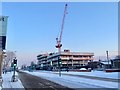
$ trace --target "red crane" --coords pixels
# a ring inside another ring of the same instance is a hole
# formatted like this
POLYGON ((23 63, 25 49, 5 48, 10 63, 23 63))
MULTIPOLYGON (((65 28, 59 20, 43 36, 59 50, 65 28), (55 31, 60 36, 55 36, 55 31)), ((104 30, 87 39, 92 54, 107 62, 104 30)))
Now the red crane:
POLYGON ((56 38, 57 43, 56 48, 58 48, 58 52, 62 52, 61 51, 62 44, 61 43, 63 30, 64 28, 65 17, 67 13, 67 3, 65 6, 64 13, 62 21, 61 30, 59 38, 56 38))

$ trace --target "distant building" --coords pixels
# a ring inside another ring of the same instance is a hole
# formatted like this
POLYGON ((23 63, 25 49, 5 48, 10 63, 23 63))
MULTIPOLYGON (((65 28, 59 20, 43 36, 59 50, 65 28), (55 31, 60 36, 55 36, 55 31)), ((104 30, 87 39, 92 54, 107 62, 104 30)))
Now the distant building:
POLYGON ((60 59, 61 63, 61 68, 74 68, 80 66, 85 66, 89 63, 87 62, 93 61, 93 59, 94 53, 86 52, 70 52, 70 50, 64 50, 63 52, 59 53, 60 52, 56 53, 46 54, 41 54, 37 56, 38 64, 40 67, 46 67, 47 69, 51 69, 55 70, 58 69, 58 59, 60 59))
POLYGON ((93 62, 88 62, 88 67, 92 69, 92 70, 96 69, 100 69, 104 67, 102 66, 105 64, 103 64, 99 61, 91 61, 93 62))
POLYGON ((113 59, 112 61, 111 59, 112 67, 112 68, 116 69, 120 69, 120 59, 113 59))
POLYGON ((91 69, 101 70, 112 69, 120 69, 120 59, 119 59, 115 58, 117 59, 110 59, 108 63, 108 60, 101 61, 97 61, 89 62, 88 65, 91 69))
POLYGON ((100 62, 103 63, 104 69, 120 69, 120 55, 117 55, 114 59, 110 59, 109 62, 107 60, 105 61, 100 62))
POLYGON ((105 61, 101 61, 101 67, 103 70, 107 69, 111 69, 112 67, 111 60, 107 61, 109 60, 103 60, 105 61))

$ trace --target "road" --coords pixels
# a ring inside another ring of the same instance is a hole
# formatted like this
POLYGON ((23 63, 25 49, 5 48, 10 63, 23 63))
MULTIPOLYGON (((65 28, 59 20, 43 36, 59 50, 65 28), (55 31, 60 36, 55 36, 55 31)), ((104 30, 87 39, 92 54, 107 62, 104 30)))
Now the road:
POLYGON ((46 89, 55 90, 59 90, 63 89, 68 90, 74 90, 63 86, 50 81, 39 77, 28 74, 24 72, 19 72, 18 75, 20 79, 23 84, 23 85, 25 88, 25 90, 33 90, 40 89, 44 89, 48 90, 46 89))
POLYGON ((118 87, 118 83, 115 81, 99 80, 95 78, 93 79, 92 77, 91 79, 89 78, 76 76, 66 75, 62 75, 62 77, 60 77, 54 73, 48 72, 41 72, 43 71, 38 72, 34 71, 35 72, 21 71, 21 73, 19 73, 19 77, 22 78, 21 81, 25 84, 22 85, 26 87, 24 88, 52 88, 52 90, 59 90, 57 89, 63 90, 61 89, 62 87, 64 89, 65 87, 66 89, 65 90, 75 89, 76 90, 97 90, 95 89, 102 90, 119 90, 117 89, 118 87), (35 82, 34 84, 31 82, 35 82), (32 80, 29 79, 33 78, 32 80), (32 77, 35 77, 35 80, 34 78, 32 77), (38 80, 39 78, 40 80, 40 81, 38 80), (54 84, 51 83, 55 82, 54 83, 54 84), (68 88, 67 88, 66 87, 70 87, 68 88), (40 82, 40 86, 39 84, 40 82), (64 87, 62 86, 66 86, 64 87), (23 82, 22 80, 23 79, 23 82), (25 80, 26 79, 28 80, 25 80))
POLYGON ((78 89, 79 87, 79 90, 82 90, 80 89, 84 90, 88 89, 95 90, 97 89, 102 90, 108 90, 106 89, 113 90, 119 90, 117 89, 118 87, 118 82, 110 79, 111 80, 107 79, 105 79, 99 80, 101 79, 94 77, 96 78, 90 77, 83 77, 75 75, 70 75, 62 74, 62 75, 60 78, 55 72, 39 71, 27 72, 29 71, 21 71, 23 72, 34 75, 34 76, 38 76, 38 77, 46 79, 61 85, 64 86, 74 89, 78 89))

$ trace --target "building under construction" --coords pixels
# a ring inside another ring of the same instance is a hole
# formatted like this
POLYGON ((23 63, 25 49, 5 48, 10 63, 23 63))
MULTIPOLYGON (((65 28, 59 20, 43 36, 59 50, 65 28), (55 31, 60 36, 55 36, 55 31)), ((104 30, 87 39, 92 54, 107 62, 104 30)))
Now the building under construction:
POLYGON ((88 62, 93 60, 94 53, 82 52, 84 53, 80 52, 70 52, 70 50, 67 50, 61 51, 62 43, 61 44, 62 38, 62 36, 64 28, 65 19, 67 12, 67 6, 69 5, 65 4, 65 7, 62 21, 60 35, 59 33, 59 37, 56 38, 57 44, 55 47, 59 50, 58 51, 57 53, 43 54, 41 54, 37 56, 38 64, 38 66, 42 69, 58 70, 58 68, 60 73, 60 69, 65 68, 73 69, 74 68, 82 66, 86 66, 88 63, 88 62))
POLYGON ((77 67, 87 66, 88 62, 93 61, 93 59, 94 53, 88 52, 70 52, 70 50, 65 50, 62 52, 61 50, 61 52, 46 54, 41 54, 37 56, 38 64, 38 65, 41 69, 52 70, 58 70, 59 64, 60 63, 61 70, 62 69, 67 68, 71 69, 75 69, 77 67))

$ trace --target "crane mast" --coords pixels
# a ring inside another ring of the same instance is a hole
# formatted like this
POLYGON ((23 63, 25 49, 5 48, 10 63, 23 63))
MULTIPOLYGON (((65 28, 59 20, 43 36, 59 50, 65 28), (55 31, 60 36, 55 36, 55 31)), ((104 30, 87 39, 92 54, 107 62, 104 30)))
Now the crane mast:
POLYGON ((67 3, 65 6, 64 13, 62 21, 61 30, 59 38, 56 38, 57 43, 56 48, 58 48, 58 52, 61 52, 61 48, 62 46, 61 42, 62 38, 62 34, 63 32, 65 19, 67 12, 67 3))

